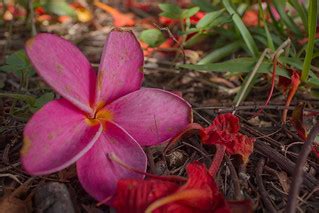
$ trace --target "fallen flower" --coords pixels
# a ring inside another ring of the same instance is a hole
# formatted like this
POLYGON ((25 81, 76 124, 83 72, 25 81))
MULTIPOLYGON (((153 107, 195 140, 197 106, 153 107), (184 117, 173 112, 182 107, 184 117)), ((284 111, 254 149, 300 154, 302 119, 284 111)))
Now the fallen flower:
POLYGON ((142 178, 143 175, 132 172, 116 164, 105 157, 110 152, 114 153, 128 165, 142 171, 146 171, 146 156, 141 146, 147 146, 161 143, 174 136, 186 127, 191 120, 191 107, 184 99, 164 90, 148 88, 141 88, 143 77, 143 55, 140 45, 132 32, 115 29, 109 34, 104 47, 98 74, 96 75, 90 63, 80 51, 69 42, 57 36, 50 34, 39 34, 27 42, 26 47, 27 54, 38 73, 46 82, 60 94, 63 98, 49 102, 37 112, 33 116, 28 122, 24 130, 24 144, 21 150, 21 160, 24 168, 30 175, 40 175, 49 174, 65 168, 77 161, 77 171, 78 177, 84 189, 96 199, 100 200, 113 194, 118 180, 124 178, 142 178))
POLYGON ((135 24, 134 18, 134 14, 129 13, 127 14, 122 13, 116 9, 106 4, 101 2, 98 0, 94 0, 94 4, 95 6, 100 8, 109 13, 113 18, 113 23, 115 27, 134 26, 135 24))
POLYGON ((239 133, 240 126, 239 125, 239 119, 234 115, 230 113, 222 114, 217 116, 209 127, 203 129, 200 134, 203 144, 219 144, 225 146, 227 154, 234 155, 239 154, 242 158, 244 163, 247 163, 249 157, 253 150, 253 144, 255 139, 239 133))
POLYGON ((231 155, 240 155, 242 159, 245 164, 247 163, 250 155, 253 151, 253 146, 255 139, 239 133, 240 126, 238 117, 237 117, 230 113, 228 113, 219 115, 215 118, 210 126, 202 129, 200 133, 203 144, 215 144, 217 149, 213 159, 213 161, 209 169, 210 175, 215 176, 219 168, 224 156, 225 151, 231 155))
POLYGON ((244 201, 233 201, 229 202, 225 200, 223 195, 219 191, 217 186, 213 178, 208 172, 204 165, 196 162, 187 165, 186 169, 188 176, 187 182, 181 186, 175 182, 152 179, 146 180, 134 180, 128 179, 120 180, 115 194, 111 201, 111 206, 115 208, 117 212, 128 212, 128 211, 136 213, 143 212, 152 212, 156 213, 161 212, 181 212, 185 213, 192 212, 231 212, 232 208, 244 210, 247 212, 251 212, 251 202, 246 200, 244 201))
POLYGON ((223 159, 225 151, 231 155, 240 155, 242 159, 245 164, 247 163, 250 155, 253 151, 253 147, 255 139, 239 133, 240 127, 239 122, 239 118, 230 113, 225 114, 221 114, 216 117, 211 124, 211 125, 205 128, 200 125, 196 123, 192 123, 171 141, 171 144, 177 141, 186 134, 194 131, 199 133, 203 144, 216 145, 217 150, 214 157, 211 167, 209 169, 210 174, 214 177, 218 170, 223 159))

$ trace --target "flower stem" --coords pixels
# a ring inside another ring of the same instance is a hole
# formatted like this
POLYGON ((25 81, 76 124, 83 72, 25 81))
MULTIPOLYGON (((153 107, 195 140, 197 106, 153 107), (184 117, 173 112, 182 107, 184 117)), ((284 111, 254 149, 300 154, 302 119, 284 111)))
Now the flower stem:
POLYGON ((218 144, 217 143, 216 148, 217 149, 215 154, 216 155, 214 155, 212 163, 209 169, 209 174, 213 177, 215 177, 219 169, 225 153, 226 147, 226 146, 218 144))

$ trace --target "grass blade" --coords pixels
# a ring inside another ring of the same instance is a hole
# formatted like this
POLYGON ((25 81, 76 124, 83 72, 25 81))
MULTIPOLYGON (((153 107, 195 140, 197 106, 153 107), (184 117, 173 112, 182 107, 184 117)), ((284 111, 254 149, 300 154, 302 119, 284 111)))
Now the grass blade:
MULTIPOLYGON (((236 58, 238 59, 234 59, 223 62, 217 63, 210 63, 201 65, 187 64, 182 64, 178 66, 180 67, 197 71, 212 72, 219 72, 224 73, 222 72, 237 73, 248 73, 252 71, 257 61, 257 59, 249 58, 236 58)), ((273 65, 274 64, 270 61, 265 59, 260 65, 258 70, 256 71, 259 73, 271 73, 273 65)), ((285 69, 281 67, 277 67, 276 74, 277 75, 282 76, 288 78, 290 78, 290 73, 285 69)))
POLYGON ((302 81, 307 81, 310 68, 311 64, 314 46, 315 36, 316 32, 317 18, 317 0, 313 0, 315 1, 309 1, 308 16, 308 42, 307 46, 305 59, 304 61, 302 73, 301 78, 302 81))
POLYGON ((238 107, 243 100, 245 99, 252 88, 255 82, 258 77, 258 72, 257 72, 261 65, 263 61, 267 54, 270 50, 266 48, 258 60, 255 66, 254 67, 253 71, 249 73, 250 74, 246 76, 242 85, 241 86, 240 90, 235 97, 234 101, 235 103, 235 107, 238 107))
POLYGON ((286 1, 284 0, 276 0, 278 1, 273 1, 273 3, 276 9, 280 15, 280 16, 282 20, 288 28, 296 34, 296 35, 301 36, 302 36, 302 34, 300 30, 296 24, 294 22, 287 14, 285 10, 286 1))
POLYGON ((242 21, 240 17, 232 7, 229 1, 230 0, 223 0, 223 3, 225 7, 228 12, 232 17, 232 19, 235 25, 240 32, 240 33, 248 48, 252 56, 256 58, 258 55, 258 50, 257 46, 250 33, 242 21))
MULTIPOLYGON (((302 21, 304 26, 308 26, 307 13, 305 9, 304 5, 297 0, 289 0, 289 2, 296 10, 300 17, 302 21)), ((305 30, 307 30, 306 28, 305 30)))
POLYGON ((198 64, 203 64, 212 63, 218 61, 223 58, 238 50, 239 49, 241 45, 241 41, 236 41, 213 51, 205 56, 205 57, 198 62, 198 64))
POLYGON ((267 44, 268 48, 272 49, 270 50, 275 50, 274 44, 271 36, 269 31, 267 21, 266 21, 264 12, 261 4, 261 0, 258 0, 259 10, 260 15, 261 15, 264 26, 265 34, 266 32, 267 44))

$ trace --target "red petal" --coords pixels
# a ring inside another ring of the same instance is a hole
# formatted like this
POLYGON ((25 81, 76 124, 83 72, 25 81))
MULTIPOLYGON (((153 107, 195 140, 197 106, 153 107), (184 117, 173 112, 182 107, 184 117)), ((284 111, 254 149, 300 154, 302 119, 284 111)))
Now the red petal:
POLYGON ((175 212, 180 213, 203 212, 214 212, 227 213, 234 209, 237 212, 243 212, 247 213, 252 211, 251 204, 249 201, 233 201, 228 203, 224 198, 224 196, 220 193, 214 180, 209 174, 204 165, 195 162, 188 165, 186 169, 188 174, 188 181, 184 185, 180 187, 176 184, 168 181, 154 180, 119 180, 117 187, 117 191, 112 201, 112 205, 118 213, 125 212, 139 213, 146 212, 175 212))
POLYGON ((153 180, 132 180, 128 179, 126 180, 120 180, 117 185, 117 190, 112 202, 112 207, 114 207, 118 213, 124 212, 122 213, 130 212, 135 213, 144 212, 147 207, 154 201, 170 194, 174 192, 178 189, 178 185, 172 182, 167 181, 153 180))
POLYGON ((279 76, 278 87, 282 89, 283 94, 285 94, 287 90, 287 89, 291 83, 291 80, 288 78, 281 76, 279 76))
POLYGON ((113 18, 113 23, 115 27, 134 26, 135 24, 134 18, 134 14, 129 13, 127 14, 122 13, 116 9, 106 4, 99 1, 94 1, 94 5, 109 13, 113 18))
POLYGON ((291 120, 294 127, 297 131, 298 136, 302 138, 305 141, 307 137, 305 128, 303 124, 303 112, 304 104, 299 104, 293 111, 292 116, 292 120, 291 120))
POLYGON ((238 132, 240 128, 239 124, 239 120, 237 117, 230 113, 225 113, 227 114, 223 114, 219 115, 215 118, 210 126, 202 130, 200 135, 203 142, 208 144, 213 142, 212 141, 226 140, 226 141, 230 140, 231 136, 231 134, 236 133, 238 132))
MULTIPOLYGON (((291 85, 286 102, 285 107, 288 108, 295 94, 296 93, 300 83, 300 76, 298 72, 293 70, 292 72, 291 81, 291 85)), ((288 109, 286 109, 283 111, 282 120, 283 124, 285 124, 287 116, 288 109)))
POLYGON ((220 208, 224 208, 229 210, 226 201, 223 196, 219 191, 217 186, 212 176, 208 172, 206 168, 203 164, 195 163, 191 163, 186 168, 188 176, 188 180, 186 184, 181 187, 178 191, 193 189, 199 189, 203 190, 203 194, 205 191, 208 197, 197 199, 194 195, 193 199, 190 199, 182 201, 181 204, 187 206, 192 209, 196 210, 195 209, 203 211, 209 211, 216 210, 220 208))
POLYGON ((226 144, 226 152, 231 155, 235 155, 237 154, 241 156, 243 160, 244 163, 247 163, 250 155, 253 151, 254 141, 255 143, 255 138, 251 138, 247 136, 240 133, 237 133, 231 142, 226 144))
POLYGON ((147 208, 146 212, 151 212, 155 210, 161 210, 164 212, 178 212, 182 213, 201 212, 216 212, 222 210, 221 212, 230 212, 230 208, 228 206, 226 201, 223 196, 219 191, 216 185, 212 176, 208 172, 205 166, 202 164, 196 163, 189 163, 186 169, 188 174, 188 179, 187 183, 179 188, 176 192, 154 202, 147 208))
POLYGON ((217 116, 209 127, 206 128, 201 131, 201 139, 204 144, 220 144, 226 146, 226 152, 231 155, 238 154, 242 156, 244 162, 246 163, 249 157, 253 150, 253 144, 255 140, 254 138, 250 138, 238 132, 240 128, 239 123, 239 118, 230 113, 222 114, 217 116))
POLYGON ((220 140, 218 139, 228 140, 230 139, 230 135, 238 132, 240 128, 239 123, 239 118, 230 113, 225 113, 227 114, 223 114, 219 115, 215 118, 210 126, 206 128, 201 131, 201 138, 204 144, 205 143, 211 143, 211 140, 220 140))

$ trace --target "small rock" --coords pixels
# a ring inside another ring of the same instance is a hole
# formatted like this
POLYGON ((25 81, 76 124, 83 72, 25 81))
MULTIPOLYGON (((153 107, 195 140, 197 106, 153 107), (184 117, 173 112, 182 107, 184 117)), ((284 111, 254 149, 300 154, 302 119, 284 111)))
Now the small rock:
POLYGON ((65 184, 63 184, 55 182, 51 182, 40 186, 36 189, 34 201, 35 203, 35 209, 37 213, 74 213, 74 209, 69 193, 65 184))

